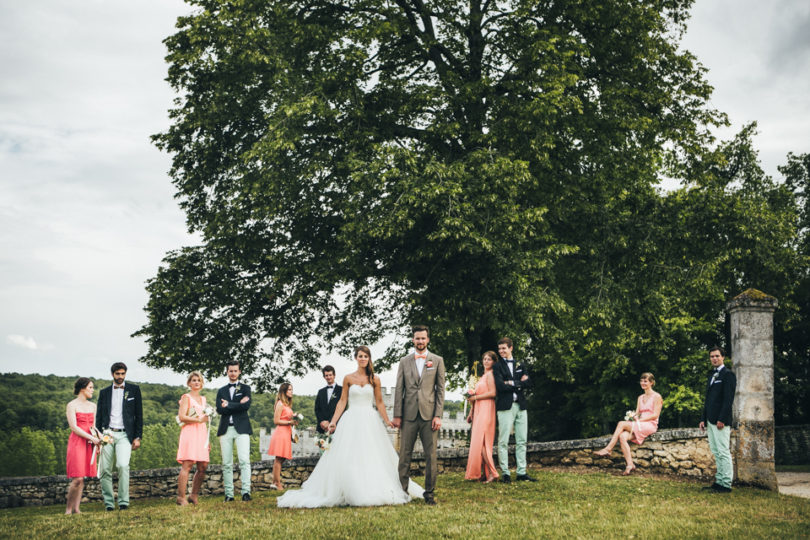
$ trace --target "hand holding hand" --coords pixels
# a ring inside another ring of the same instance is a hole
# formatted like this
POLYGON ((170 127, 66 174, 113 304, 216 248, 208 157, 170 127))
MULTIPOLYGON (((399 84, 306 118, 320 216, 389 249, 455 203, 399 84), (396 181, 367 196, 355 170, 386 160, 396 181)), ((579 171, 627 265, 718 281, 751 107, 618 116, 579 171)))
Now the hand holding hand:
POLYGON ((399 417, 395 417, 392 422, 393 427, 397 429, 399 429, 401 426, 401 418, 399 417))
POLYGON ((329 426, 329 422, 325 420, 319 423, 319 425, 323 431, 328 431, 329 426))
POLYGON ((335 432, 336 428, 336 424, 334 423, 330 423, 328 426, 328 432, 331 434, 335 432))

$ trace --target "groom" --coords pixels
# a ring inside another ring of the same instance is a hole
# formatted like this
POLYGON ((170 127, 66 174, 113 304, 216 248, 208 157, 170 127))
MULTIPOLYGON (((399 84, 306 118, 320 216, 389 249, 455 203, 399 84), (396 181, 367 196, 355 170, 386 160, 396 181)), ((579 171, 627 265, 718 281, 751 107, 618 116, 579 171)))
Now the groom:
POLYGON ((418 435, 421 441, 426 460, 424 498, 427 505, 435 505, 434 492, 438 470, 436 453, 438 436, 443 412, 445 373, 443 358, 428 351, 429 329, 425 326, 413 326, 412 337, 415 352, 400 359, 397 375, 395 391, 393 426, 401 429, 398 472, 403 489, 408 492, 410 466, 414 445, 418 435))

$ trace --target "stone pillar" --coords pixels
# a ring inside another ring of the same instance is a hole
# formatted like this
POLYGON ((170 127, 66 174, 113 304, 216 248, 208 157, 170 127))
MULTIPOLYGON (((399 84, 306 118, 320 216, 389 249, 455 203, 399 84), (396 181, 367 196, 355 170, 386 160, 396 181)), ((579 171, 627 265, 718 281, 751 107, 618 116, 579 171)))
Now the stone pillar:
POLYGON ((774 427, 773 314, 778 303, 776 299, 755 289, 748 289, 727 303, 726 308, 730 316, 731 344, 730 354, 737 380, 736 391, 733 406, 733 416, 737 427, 736 448, 732 451, 736 472, 735 477, 739 482, 778 491, 774 462, 774 427))

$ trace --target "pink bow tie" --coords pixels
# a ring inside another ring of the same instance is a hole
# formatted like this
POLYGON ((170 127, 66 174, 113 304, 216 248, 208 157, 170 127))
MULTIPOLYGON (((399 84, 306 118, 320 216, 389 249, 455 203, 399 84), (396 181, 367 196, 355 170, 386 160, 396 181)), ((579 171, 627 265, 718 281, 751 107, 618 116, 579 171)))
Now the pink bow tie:
POLYGON ((416 354, 415 357, 417 359, 426 359, 426 353, 424 354, 416 354))

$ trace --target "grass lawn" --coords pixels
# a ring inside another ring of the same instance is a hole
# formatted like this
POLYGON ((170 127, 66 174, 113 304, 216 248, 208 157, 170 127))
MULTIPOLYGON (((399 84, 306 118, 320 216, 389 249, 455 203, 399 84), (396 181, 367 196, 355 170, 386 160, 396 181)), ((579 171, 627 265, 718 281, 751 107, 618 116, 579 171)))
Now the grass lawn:
POLYGON ((262 539, 289 538, 535 538, 542 537, 717 538, 810 537, 810 500, 786 496, 752 488, 735 488, 731 494, 717 494, 701 491, 701 484, 658 477, 633 476, 628 478, 601 473, 576 473, 543 469, 532 471, 538 483, 484 484, 464 482, 462 474, 444 474, 439 477, 436 507, 427 507, 421 500, 399 507, 345 508, 297 510, 275 508, 276 492, 256 492, 251 503, 236 502, 225 504, 220 497, 202 498, 199 505, 179 508, 170 500, 133 501, 133 506, 125 512, 104 512, 100 503, 82 505, 83 515, 64 516, 62 506, 20 508, 0 510, 0 538, 97 538, 262 539))

